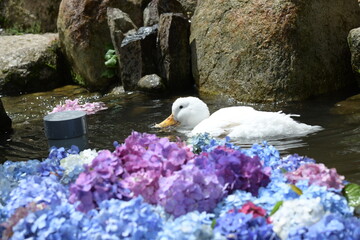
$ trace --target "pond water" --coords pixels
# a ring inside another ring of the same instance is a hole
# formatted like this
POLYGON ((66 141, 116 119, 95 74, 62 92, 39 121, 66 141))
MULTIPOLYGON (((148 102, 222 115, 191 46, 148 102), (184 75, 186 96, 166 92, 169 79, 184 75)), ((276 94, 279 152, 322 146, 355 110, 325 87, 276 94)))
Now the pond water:
MULTIPOLYGON (((47 156, 49 147, 45 136, 42 118, 58 104, 63 103, 65 99, 72 99, 79 98, 82 103, 86 102, 101 101, 107 105, 109 109, 88 116, 89 137, 89 147, 97 149, 108 149, 112 150, 114 141, 122 142, 133 131, 153 133, 159 136, 167 136, 174 139, 178 135, 181 139, 186 140, 185 136, 173 130, 161 130, 151 127, 156 123, 160 122, 170 114, 172 102, 179 96, 174 96, 167 98, 161 98, 135 93, 123 93, 102 95, 91 93, 77 86, 68 86, 48 92, 31 94, 12 97, 3 97, 2 100, 9 115, 13 120, 14 133, 0 138, 0 164, 7 160, 20 161, 31 159, 42 159, 47 156)), ((313 158, 319 163, 324 163, 329 169, 333 167, 349 181, 360 184, 360 99, 356 99, 349 104, 335 104, 343 98, 319 99, 298 103, 266 104, 251 104, 254 109, 272 111, 282 111, 286 113, 299 114, 298 121, 313 125, 321 125, 325 130, 303 137, 280 139, 264 139, 277 148, 283 156, 295 153, 313 158)), ((208 104, 211 112, 223 107, 234 105, 232 101, 219 98, 206 98, 202 99, 208 104)), ((250 146, 253 142, 238 142, 237 144, 245 148, 250 146)), ((250 105, 238 103, 238 105, 250 105)), ((261 143, 260 138, 257 142, 261 143)))

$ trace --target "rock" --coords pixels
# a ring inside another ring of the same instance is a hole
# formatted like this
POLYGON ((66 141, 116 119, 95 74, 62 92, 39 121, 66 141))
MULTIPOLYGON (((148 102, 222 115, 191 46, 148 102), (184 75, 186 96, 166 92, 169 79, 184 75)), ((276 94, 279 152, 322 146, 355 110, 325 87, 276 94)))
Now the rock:
POLYGON ((151 26, 159 23, 159 19, 161 14, 166 13, 181 13, 185 15, 186 15, 186 12, 182 5, 176 0, 152 0, 144 10, 143 14, 144 22, 144 26, 151 26))
POLYGON ((138 31, 127 34, 122 43, 120 50, 120 57, 119 61, 120 67, 120 73, 121 79, 123 86, 126 91, 131 91, 136 89, 138 81, 144 76, 150 74, 157 73, 157 62, 156 47, 157 25, 150 27, 141 27, 138 31))
POLYGON ((181 14, 167 13, 161 15, 160 18, 158 34, 158 44, 160 60, 159 65, 160 70, 159 74, 166 82, 167 87, 171 92, 187 90, 190 89, 193 84, 191 72, 191 54, 189 42, 190 28, 190 24, 186 18, 181 14))
POLYGON ((201 93, 212 94, 224 94, 241 101, 251 101, 256 102, 306 99, 314 96, 344 89, 356 83, 351 71, 350 56, 346 40, 349 30, 359 26, 360 20, 359 6, 356 0, 339 0, 295 1, 291 0, 275 1, 256 0, 252 1, 229 1, 215 0, 213 1, 199 1, 198 5, 192 18, 190 43, 192 50, 192 63, 193 75, 201 93))
POLYGON ((53 33, 49 33, 45 34, 30 34, 10 36, 0 36, 0 95, 12 95, 24 93, 49 90, 64 84, 66 81, 66 71, 61 63, 61 59, 59 58, 58 35, 53 33))
POLYGON ((357 80, 358 85, 360 88, 360 28, 356 28, 351 30, 348 36, 348 44, 350 48, 351 56, 351 63, 354 74, 355 73, 357 80))
POLYGON ((107 8, 109 7, 121 9, 124 12, 128 13, 133 22, 138 26, 142 26, 142 4, 147 1, 139 0, 124 0, 120 1, 114 0, 95 0, 91 1, 85 0, 62 0, 59 11, 58 22, 57 22, 61 46, 72 67, 74 78, 92 90, 100 90, 108 88, 115 78, 108 78, 105 76, 106 68, 104 64, 104 56, 108 49, 113 48, 107 21, 107 8))
POLYGON ((147 75, 141 78, 137 84, 138 89, 145 92, 152 93, 164 93, 166 89, 165 85, 162 80, 159 76, 155 74, 150 74, 152 75, 147 75))
POLYGON ((0 100, 0 135, 6 132, 7 132, 11 131, 12 126, 12 122, 10 118, 8 116, 3 106, 1 99, 0 100))
MULTIPOLYGON (((125 33, 126 33, 131 30, 138 30, 137 26, 133 23, 128 14, 125 13, 119 9, 115 8, 110 8, 110 6, 107 10, 108 26, 109 26, 112 43, 114 47, 116 53, 117 59, 120 59, 120 53, 119 55, 121 44, 122 42, 125 37, 125 33)), ((118 63, 118 67, 119 69, 119 65, 118 63)), ((120 68, 119 71, 120 73, 120 68)))
POLYGON ((0 25, 6 29, 10 31, 23 32, 34 33, 57 32, 56 21, 58 14, 59 7, 61 0, 45 0, 41 1, 27 0, 2 0, 0 3, 0 25))
POLYGON ((198 1, 199 0, 179 0, 177 1, 181 4, 185 11, 188 18, 190 19, 193 15, 195 11, 198 1))

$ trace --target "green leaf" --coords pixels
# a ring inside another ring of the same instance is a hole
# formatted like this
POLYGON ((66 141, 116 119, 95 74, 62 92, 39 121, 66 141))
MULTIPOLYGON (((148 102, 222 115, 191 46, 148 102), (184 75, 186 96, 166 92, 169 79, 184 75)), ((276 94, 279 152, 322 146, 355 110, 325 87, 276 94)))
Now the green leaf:
POLYGON ((356 208, 360 208, 360 185, 353 183, 349 183, 351 184, 347 184, 343 190, 343 193, 347 200, 349 205, 356 208))
POLYGON ((296 193, 299 195, 302 195, 303 193, 301 189, 300 189, 296 186, 292 184, 289 184, 290 188, 296 193))
POLYGON ((115 54, 115 50, 114 49, 110 49, 106 52, 105 56, 105 60, 108 60, 112 58, 115 54))
POLYGON ((280 207, 282 206, 283 202, 284 201, 278 201, 275 205, 270 213, 270 217, 271 216, 276 212, 277 212, 280 207))
POLYGON ((216 219, 213 219, 211 224, 211 228, 214 229, 216 224, 216 219))
POLYGON ((114 56, 105 62, 105 66, 110 67, 116 67, 117 63, 117 59, 115 55, 114 56))

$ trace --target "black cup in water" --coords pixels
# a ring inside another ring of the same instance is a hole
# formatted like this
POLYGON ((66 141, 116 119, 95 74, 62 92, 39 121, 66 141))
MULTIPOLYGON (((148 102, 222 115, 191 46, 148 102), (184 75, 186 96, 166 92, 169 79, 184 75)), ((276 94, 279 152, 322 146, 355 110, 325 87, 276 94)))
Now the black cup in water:
POLYGON ((49 114, 44 117, 45 134, 47 138, 50 147, 54 146, 58 148, 60 147, 69 148, 73 145, 75 145, 81 150, 88 148, 88 136, 87 138, 88 131, 86 117, 86 112, 82 111, 63 111, 49 114))

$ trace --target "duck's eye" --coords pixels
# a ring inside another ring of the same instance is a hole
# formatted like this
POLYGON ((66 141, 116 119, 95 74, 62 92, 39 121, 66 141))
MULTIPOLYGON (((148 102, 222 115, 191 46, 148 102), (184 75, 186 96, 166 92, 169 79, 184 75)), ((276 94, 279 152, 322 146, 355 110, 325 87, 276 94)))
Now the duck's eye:
POLYGON ((179 109, 182 109, 184 107, 181 105, 180 104, 179 109))

